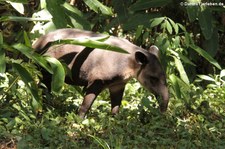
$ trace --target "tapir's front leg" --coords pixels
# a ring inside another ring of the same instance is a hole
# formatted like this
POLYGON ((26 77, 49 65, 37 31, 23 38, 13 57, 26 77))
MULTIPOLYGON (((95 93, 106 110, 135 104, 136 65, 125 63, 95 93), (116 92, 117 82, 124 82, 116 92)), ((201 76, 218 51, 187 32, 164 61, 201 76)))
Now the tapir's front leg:
POLYGON ((89 86, 86 90, 86 94, 84 98, 81 106, 80 107, 78 114, 82 119, 84 118, 88 111, 91 107, 94 101, 98 95, 102 90, 103 88, 103 83, 102 85, 101 81, 95 81, 94 83, 89 86))
POLYGON ((111 101, 111 110, 113 115, 117 114, 119 112, 119 108, 121 104, 121 101, 122 99, 125 86, 125 84, 121 84, 120 86, 114 86, 109 88, 111 101))

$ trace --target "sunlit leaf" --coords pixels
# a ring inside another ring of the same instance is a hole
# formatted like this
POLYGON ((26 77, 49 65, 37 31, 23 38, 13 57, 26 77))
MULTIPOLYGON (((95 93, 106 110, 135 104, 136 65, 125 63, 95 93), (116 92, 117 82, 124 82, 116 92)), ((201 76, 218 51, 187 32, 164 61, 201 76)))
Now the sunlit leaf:
POLYGON ((182 62, 179 60, 181 59, 179 59, 174 56, 175 65, 179 73, 182 80, 187 84, 189 84, 189 80, 185 70, 184 69, 182 62))
POLYGON ((100 2, 97 0, 84 0, 85 4, 91 9, 97 13, 101 12, 102 14, 107 15, 111 15, 109 16, 113 15, 111 8, 108 7, 104 5, 100 2))
MULTIPOLYGON (((6 0, 10 2, 21 3, 27 4, 28 2, 28 0, 6 0)), ((0 0, 0 1, 1 1, 2 0, 0 0)), ((3 0, 3 1, 4 1, 5 0, 3 0)))
POLYGON ((105 37, 98 38, 97 40, 94 38, 78 38, 66 39, 54 41, 50 43, 50 47, 51 46, 59 44, 70 44, 81 45, 87 47, 93 48, 97 48, 105 50, 109 50, 123 53, 129 53, 126 50, 121 48, 114 45, 107 44, 101 41, 106 39, 110 37, 109 36, 105 36, 105 37))
POLYGON ((53 17, 52 20, 53 21, 55 26, 57 27, 55 28, 63 28, 67 27, 68 22, 67 20, 68 16, 66 15, 62 6, 62 5, 64 2, 59 0, 55 1, 57 0, 47 0, 46 2, 47 6, 46 6, 48 11, 50 12, 53 17))
POLYGON ((220 78, 224 77, 225 75, 225 69, 223 69, 220 73, 220 78))
POLYGON ((105 140, 101 139, 96 136, 91 135, 87 135, 94 139, 97 143, 99 145, 104 149, 110 149, 109 145, 108 144, 105 140))
POLYGON ((28 36, 27 32, 24 31, 24 37, 25 45, 29 47, 33 46, 32 45, 32 44, 28 36))
POLYGON ((81 11, 75 7, 74 7, 67 3, 64 3, 63 6, 65 9, 65 11, 68 15, 70 19, 72 24, 73 24, 75 28, 90 30, 91 30, 91 23, 86 19, 81 11))
POLYGON ((17 44, 13 45, 13 48, 17 49, 19 51, 29 58, 33 60, 38 64, 42 66, 44 68, 50 73, 52 74, 53 73, 50 67, 44 57, 43 57, 35 52, 34 51, 33 49, 22 44, 17 44))
POLYGON ((175 93, 178 98, 181 98, 181 90, 179 89, 181 89, 178 83, 177 78, 174 74, 171 74, 169 77, 170 80, 172 84, 173 90, 174 88, 175 93))
POLYGON ((178 26, 172 19, 168 18, 169 21, 174 30, 176 34, 178 34, 179 28, 178 26))
POLYGON ((198 77, 204 80, 209 81, 215 82, 215 78, 214 80, 213 78, 206 75, 198 75, 198 77))
POLYGON ((156 18, 152 19, 152 21, 150 23, 150 27, 154 27, 157 26, 162 23, 163 20, 165 20, 165 17, 159 17, 161 18, 156 18))
POLYGON ((166 28, 169 34, 172 34, 172 30, 173 32, 172 27, 168 20, 165 20, 166 26, 166 28))
POLYGON ((0 17, 0 22, 7 21, 42 21, 47 22, 45 21, 50 21, 50 19, 35 18, 24 17, 10 16, 4 16, 0 17))
POLYGON ((55 93, 59 93, 61 90, 64 83, 65 75, 64 67, 62 65, 58 60, 52 57, 45 57, 45 58, 50 64, 53 72, 52 77, 51 87, 51 91, 55 93))
POLYGON ((24 7, 22 3, 16 2, 12 2, 8 1, 14 9, 16 9, 20 14, 24 14, 24 7))

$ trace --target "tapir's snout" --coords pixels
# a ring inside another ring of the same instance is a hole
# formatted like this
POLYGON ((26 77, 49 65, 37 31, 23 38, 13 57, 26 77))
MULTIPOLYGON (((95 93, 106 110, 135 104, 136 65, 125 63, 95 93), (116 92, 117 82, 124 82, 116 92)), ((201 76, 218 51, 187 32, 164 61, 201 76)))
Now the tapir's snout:
POLYGON ((168 106, 169 100, 169 92, 167 86, 162 86, 164 87, 161 87, 159 91, 156 93, 156 97, 159 103, 161 113, 162 112, 166 112, 168 106))

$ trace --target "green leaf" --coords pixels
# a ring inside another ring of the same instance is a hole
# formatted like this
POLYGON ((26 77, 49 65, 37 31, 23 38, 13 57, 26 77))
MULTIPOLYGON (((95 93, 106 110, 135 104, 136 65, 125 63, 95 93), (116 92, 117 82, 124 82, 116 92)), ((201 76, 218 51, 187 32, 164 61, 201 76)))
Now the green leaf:
POLYGON ((113 14, 112 9, 104 5, 100 2, 97 0, 84 0, 85 4, 91 9, 97 13, 101 12, 102 14, 112 16, 113 14))
POLYGON ((206 75, 197 75, 198 77, 204 80, 209 81, 215 82, 215 79, 212 78, 206 75))
POLYGON ((59 44, 72 44, 79 45, 92 48, 97 48, 105 50, 109 50, 127 54, 128 52, 126 50, 116 46, 104 43, 105 42, 101 42, 108 38, 110 37, 108 36, 104 37, 98 38, 76 38, 61 40, 63 39, 55 41, 51 42, 50 41, 50 46, 56 45, 59 44))
POLYGON ((159 18, 155 18, 150 21, 150 27, 152 28, 156 26, 157 26, 162 23, 163 20, 165 20, 165 17, 161 17, 159 18))
POLYGON ((143 28, 143 25, 138 25, 135 35, 135 40, 136 40, 141 36, 143 28))
POLYGON ((165 20, 166 26, 166 28, 169 34, 172 34, 172 27, 168 20, 165 20))
POLYGON ((24 14, 24 7, 22 3, 14 2, 7 1, 9 2, 7 3, 10 3, 12 7, 16 10, 21 14, 24 14))
POLYGON ((174 30, 177 35, 179 31, 179 27, 178 26, 172 19, 168 18, 168 19, 174 30))
POLYGON ((207 52, 208 53, 212 56, 214 57, 218 51, 219 45, 219 39, 218 30, 219 29, 215 28, 213 33, 210 39, 206 40, 203 41, 203 48, 204 46, 207 52))
POLYGON ((225 75, 225 69, 223 69, 220 73, 220 78, 224 77, 225 75))
POLYGON ((31 41, 30 40, 26 31, 24 31, 24 37, 25 45, 29 47, 33 46, 32 45, 31 41))
POLYGON ((27 4, 28 2, 28 0, 6 0, 8 1, 18 3, 22 3, 27 4))
POLYGON ((5 50, 1 47, 3 47, 3 36, 1 31, 0 34, 0 73, 4 73, 6 69, 6 65, 5 54, 5 50))
POLYGON ((149 23, 151 20, 152 19, 159 16, 158 14, 151 14, 135 13, 137 14, 129 15, 128 18, 124 17, 122 18, 121 16, 121 19, 125 21, 123 25, 123 29, 126 30, 131 30, 135 29, 140 25, 144 25, 145 27, 149 27, 149 23))
POLYGON ((38 89, 35 83, 35 82, 30 74, 21 64, 13 63, 12 65, 13 67, 18 73, 21 78, 28 88, 30 90, 28 90, 32 96, 32 100, 31 103, 33 108, 33 112, 36 113, 37 113, 37 112, 42 110, 42 107, 40 103, 41 103, 41 99, 39 95, 38 96, 38 91, 37 91, 38 89))
POLYGON ((65 73, 63 65, 56 59, 52 57, 45 57, 46 60, 50 63, 53 73, 52 75, 51 90, 53 93, 59 93, 61 90, 63 86, 65 78, 65 73))
POLYGON ((146 9, 158 7, 162 7, 172 2, 172 0, 138 0, 137 2, 132 5, 131 4, 130 10, 133 11, 145 10, 146 9))
POLYGON ((44 68, 50 73, 52 74, 53 73, 50 66, 49 67, 47 60, 46 62, 45 58, 33 51, 35 50, 22 44, 14 44, 16 45, 11 46, 16 49, 22 53, 29 58, 33 60, 38 64, 42 66, 44 68))
POLYGON ((186 32, 186 28, 182 25, 183 24, 177 23, 178 27, 180 28, 185 32, 186 32))
POLYGON ((57 28, 63 28, 67 27, 68 22, 67 21, 68 17, 66 15, 62 6, 63 3, 65 3, 61 0, 46 0, 47 8, 47 9, 50 13, 52 16, 52 20, 54 24, 56 27, 57 28))
POLYGON ((184 69, 182 62, 181 63, 180 59, 176 58, 178 57, 173 56, 175 61, 175 65, 180 75, 180 78, 187 84, 189 84, 190 83, 187 75, 185 70, 184 69))
POLYGON ((203 57, 209 62, 219 69, 221 69, 221 67, 218 62, 205 51, 199 47, 195 45, 190 45, 190 47, 203 57))
POLYGON ((91 30, 91 26, 90 21, 89 23, 87 19, 86 19, 81 11, 75 7, 73 7, 69 4, 68 3, 64 3, 63 6, 65 9, 65 11, 69 17, 70 20, 73 25, 73 28, 85 29, 86 30, 91 30))
POLYGON ((99 145, 104 149, 110 149, 110 148, 107 142, 105 141, 104 140, 92 135, 87 135, 94 139, 97 143, 99 145))
POLYGON ((181 98, 181 90, 179 89, 181 89, 178 83, 177 78, 174 74, 171 74, 169 77, 170 80, 172 84, 172 88, 173 88, 175 93, 178 98, 181 98))
POLYGON ((196 64, 195 64, 187 57, 181 54, 179 54, 180 59, 184 62, 191 65, 196 66, 196 64))
POLYGON ((24 17, 10 16, 3 16, 0 18, 0 22, 9 21, 41 21, 46 22, 51 20, 49 19, 35 18, 24 17))
POLYGON ((199 11, 199 23, 203 36, 204 34, 205 39, 209 40, 211 37, 213 33, 213 17, 211 11, 208 9, 207 8, 203 9, 200 13, 199 11))
POLYGON ((186 8, 189 20, 191 22, 195 21, 198 17, 198 14, 200 11, 199 7, 195 6, 191 7, 184 7, 186 8))

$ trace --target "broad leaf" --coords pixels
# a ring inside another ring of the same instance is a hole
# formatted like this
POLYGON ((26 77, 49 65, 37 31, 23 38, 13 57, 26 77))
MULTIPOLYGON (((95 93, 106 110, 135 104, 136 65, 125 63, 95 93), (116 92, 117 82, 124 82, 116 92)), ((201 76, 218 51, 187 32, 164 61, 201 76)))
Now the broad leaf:
POLYGON ((205 51, 199 47, 194 45, 190 45, 190 47, 203 57, 209 62, 219 69, 221 69, 221 67, 218 62, 205 51))
POLYGON ((13 67, 18 73, 21 78, 28 88, 30 93, 31 93, 32 97, 31 105, 32 105, 34 113, 38 113, 37 112, 42 110, 41 101, 40 95, 39 97, 37 90, 38 90, 38 89, 31 75, 22 65, 17 63, 13 63, 12 65, 13 67))
POLYGON ((180 78, 187 84, 189 84, 189 80, 185 70, 184 69, 182 62, 181 62, 179 58, 178 60, 178 58, 174 56, 175 65, 180 75, 180 78))
POLYGON ((181 98, 181 90, 179 89, 181 89, 177 80, 177 77, 173 74, 172 73, 169 77, 170 80, 172 84, 172 88, 173 88, 176 95, 176 97, 181 98))
POLYGON ((197 75, 198 77, 204 80, 209 81, 215 82, 215 78, 214 80, 212 77, 205 75, 197 75))
POLYGON ((194 7, 186 7, 187 12, 188 16, 188 17, 190 21, 191 22, 195 21, 198 17, 198 13, 200 12, 200 8, 196 6, 192 6, 194 7))
POLYGON ((45 57, 46 60, 50 63, 53 73, 52 75, 51 90, 53 93, 59 93, 61 90, 64 83, 65 77, 65 73, 63 65, 56 59, 52 57, 45 57))
POLYGON ((210 39, 203 41, 203 45, 205 48, 207 52, 208 53, 213 57, 215 56, 218 51, 219 45, 219 39, 218 30, 219 29, 215 28, 213 33, 210 39))
POLYGON ((8 1, 8 3, 10 3, 13 8, 17 10, 20 14, 24 14, 24 7, 22 3, 16 2, 12 2, 8 1))
POLYGON ((92 48, 97 48, 105 50, 116 51, 116 52, 125 53, 127 54, 128 52, 126 50, 116 46, 112 45, 102 42, 103 41, 108 38, 110 37, 109 36, 98 38, 74 38, 62 40, 63 39, 55 41, 51 42, 50 42, 49 46, 51 46, 59 44, 70 44, 79 45, 92 48))
POLYGON ((166 28, 169 34, 172 34, 172 30, 173 32, 172 27, 168 20, 165 20, 166 26, 166 28))
POLYGON ((124 21, 123 28, 125 30, 130 30, 135 29, 140 25, 145 25, 143 26, 148 27, 149 25, 149 23, 151 20, 152 19, 159 16, 158 14, 150 14, 139 13, 132 15, 127 18, 123 18, 127 21, 125 23, 124 21))
POLYGON ((209 40, 211 37, 213 33, 213 17, 211 11, 208 9, 206 8, 202 10, 199 14, 199 22, 201 30, 205 38, 205 39, 209 40))
POLYGON ((68 22, 67 21, 68 17, 66 15, 62 6, 61 6, 64 2, 61 0, 47 0, 46 2, 47 6, 47 10, 50 12, 53 17, 52 20, 54 24, 56 27, 57 28, 63 28, 67 27, 68 22))
POLYGON ((16 44, 12 46, 14 47, 13 48, 17 49, 19 51, 29 58, 33 60, 38 64, 42 66, 44 68, 50 73, 52 74, 53 73, 50 66, 48 64, 44 57, 43 57, 35 52, 34 51, 33 49, 22 44, 16 44))
POLYGON ((89 21, 88 23, 88 21, 84 16, 81 11, 76 8, 77 7, 72 7, 70 4, 66 3, 64 3, 63 6, 65 8, 65 12, 67 13, 72 24, 74 28, 84 29, 89 30, 91 30, 91 25, 89 21))
POLYGON ((165 21, 165 17, 158 17, 160 18, 155 18, 150 21, 150 26, 151 28, 157 26, 163 22, 164 19, 165 21))
POLYGON ((100 2, 97 0, 84 0, 85 4, 91 9, 97 13, 99 13, 99 12, 105 15, 107 15, 112 16, 113 14, 111 8, 108 7, 104 5, 100 2))
POLYGON ((24 35, 23 33, 24 37, 25 45, 29 47, 33 46, 32 45, 32 44, 27 34, 28 33, 24 31, 24 35))
POLYGON ((220 78, 224 77, 225 75, 225 69, 223 69, 220 73, 220 78))
POLYGON ((139 25, 137 28, 135 35, 135 40, 136 40, 141 36, 143 28, 143 25, 139 25))
MULTIPOLYGON (((8 1, 10 2, 21 3, 27 4, 28 2, 28 0, 6 0, 8 1)), ((4 2, 5 0, 3 0, 4 2)), ((1 0, 0 0, 0 1, 1 1, 1 0)))
POLYGON ((179 29, 178 24, 175 23, 172 19, 168 18, 169 21, 175 32, 175 34, 178 34, 179 29))

